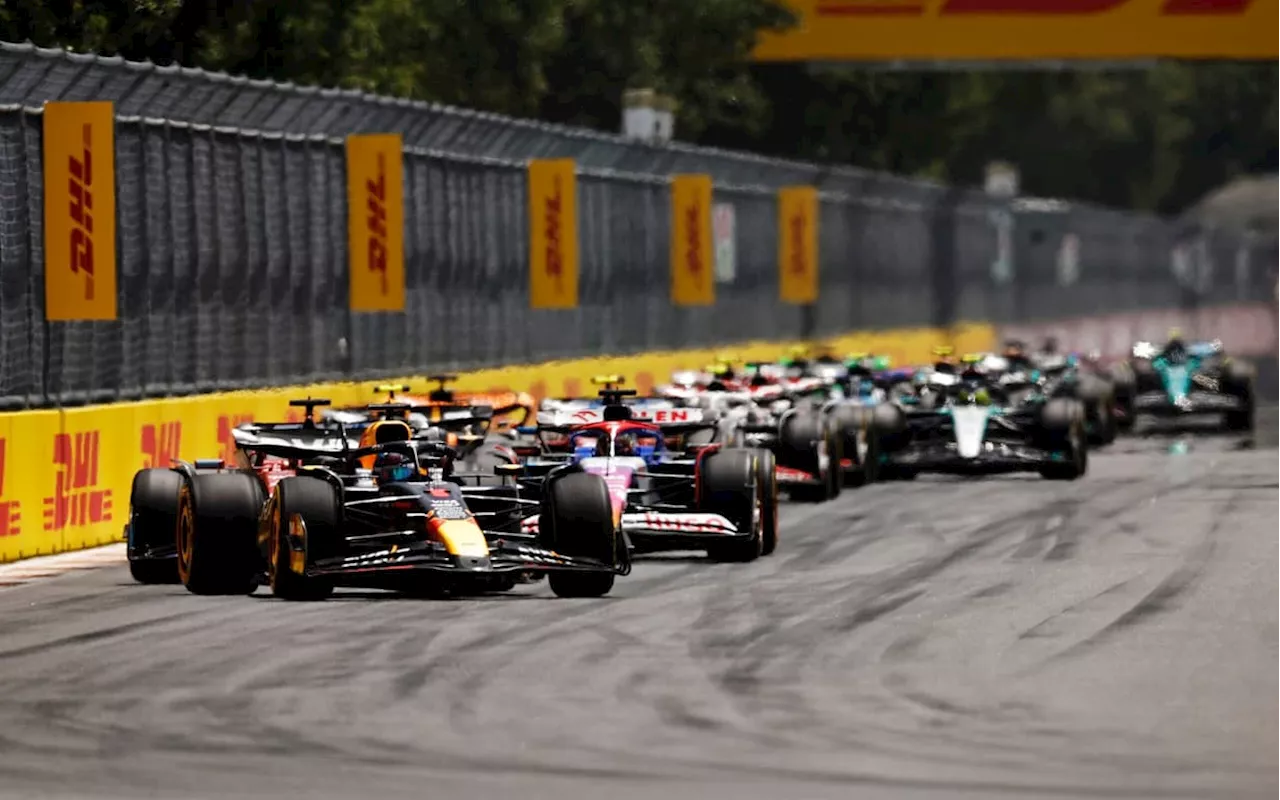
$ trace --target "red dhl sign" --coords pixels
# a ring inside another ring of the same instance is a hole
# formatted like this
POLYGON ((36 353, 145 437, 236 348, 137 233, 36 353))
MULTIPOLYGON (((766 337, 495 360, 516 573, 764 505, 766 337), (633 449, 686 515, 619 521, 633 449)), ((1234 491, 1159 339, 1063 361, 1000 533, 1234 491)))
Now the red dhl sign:
MULTIPOLYGON (((0 537, 15 536, 21 532, 21 511, 20 500, 0 500, 0 537)), ((7 443, 6 439, 0 439, 0 498, 5 498, 5 487, 7 443)))
POLYGON ((389 292, 387 270, 388 250, 386 193, 386 154, 379 152, 376 156, 376 177, 366 180, 367 205, 368 265, 370 272, 375 274, 381 295, 386 296, 389 292))
POLYGON ((1218 58, 1274 60, 1280 53, 1276 32, 1280 19, 1275 0, 786 0, 800 20, 790 32, 762 32, 755 59, 765 61, 848 60, 976 60, 1218 58))
POLYGON ((252 415, 240 414, 238 415, 220 415, 217 422, 217 436, 221 449, 220 457, 228 464, 234 460, 237 449, 232 431, 239 426, 253 421, 252 415))
POLYGON ((147 424, 142 427, 140 437, 140 448, 143 458, 143 468, 167 468, 180 456, 182 423, 177 421, 157 424, 147 424))
POLYGON ((55 473, 55 488, 53 496, 44 498, 44 531, 61 531, 71 525, 85 525, 112 520, 112 490, 100 487, 99 458, 100 433, 97 429, 83 432, 55 434, 52 463, 55 473))

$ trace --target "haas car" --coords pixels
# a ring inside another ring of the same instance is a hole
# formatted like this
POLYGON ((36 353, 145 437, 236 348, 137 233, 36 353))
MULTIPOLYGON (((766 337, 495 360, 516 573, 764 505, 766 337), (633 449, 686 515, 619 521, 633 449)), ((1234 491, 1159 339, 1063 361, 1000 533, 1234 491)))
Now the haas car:
MULTIPOLYGON (((702 550, 715 560, 750 561, 773 552, 777 545, 777 489, 772 452, 760 449, 728 448, 713 440, 717 423, 703 420, 699 409, 634 409, 624 401, 636 391, 609 387, 598 392, 603 402, 599 407, 541 411, 536 435, 553 443, 541 455, 525 459, 521 484, 527 486, 568 474, 589 475, 603 481, 614 522, 635 552, 671 550, 702 550), (703 443, 690 443, 699 432, 707 437, 703 443)), ((523 521, 526 532, 538 531, 545 518, 532 515, 523 521)))
MULTIPOLYGON (((401 419, 381 419, 366 427, 354 443, 342 424, 317 425, 313 411, 327 400, 292 401, 307 409, 302 423, 249 423, 235 428, 235 461, 207 460, 139 471, 135 477, 126 532, 131 569, 143 583, 177 579, 195 594, 245 594, 266 583, 277 597, 293 600, 326 599, 337 585, 431 594, 467 594, 512 588, 523 573, 544 572, 557 596, 601 596, 611 591, 615 575, 629 572, 629 559, 616 530, 603 478, 585 473, 561 476, 547 482, 535 496, 524 496, 516 484, 467 486, 466 477, 453 471, 457 450, 439 441, 414 439, 411 427, 401 419), (521 522, 532 513, 540 522, 535 535, 521 532, 521 522)), ((520 466, 508 464, 497 471, 514 478, 520 466)))
POLYGON ((1006 389, 971 367, 949 371, 941 361, 921 388, 922 402, 887 405, 876 408, 876 423, 881 432, 881 477, 910 480, 923 472, 974 474, 1031 471, 1053 480, 1076 480, 1087 471, 1088 449, 1083 405, 1077 398, 1034 395, 1015 404, 1006 389))
MULTIPOLYGON (((776 479, 793 499, 823 501, 837 497, 845 483, 843 466, 853 467, 855 462, 842 460, 843 440, 838 421, 824 402, 822 381, 813 378, 789 379, 780 367, 772 363, 747 363, 747 374, 739 375, 728 365, 718 365, 710 382, 692 398, 681 398, 682 402, 701 409, 716 421, 719 440, 730 446, 766 449, 773 453, 776 464, 776 479)), ((659 391, 665 395, 671 388, 663 386, 659 391)))
POLYGON ((1249 431, 1253 429, 1255 413, 1254 370, 1251 365, 1231 359, 1224 352, 1220 341, 1186 342, 1176 332, 1162 348, 1147 341, 1134 344, 1131 359, 1117 373, 1117 400, 1130 426, 1140 414, 1166 419, 1217 414, 1228 431, 1249 431))

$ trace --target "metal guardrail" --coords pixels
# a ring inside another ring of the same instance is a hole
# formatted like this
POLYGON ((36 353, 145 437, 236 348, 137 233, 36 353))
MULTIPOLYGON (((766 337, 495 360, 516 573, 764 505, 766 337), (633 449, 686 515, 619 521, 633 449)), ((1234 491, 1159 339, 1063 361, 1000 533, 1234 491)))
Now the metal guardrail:
POLYGON ((362 378, 583 356, 833 334, 855 329, 948 324, 962 320, 1021 321, 1100 312, 1270 298, 1275 281, 1276 241, 1185 231, 1156 217, 1074 204, 995 201, 982 193, 881 174, 681 145, 642 145, 604 134, 344 91, 301 88, 182 69, 0 43, 0 132, 0 407, 21 407, 105 401, 358 376, 362 378), (117 322, 45 322, 40 105, 47 100, 115 101, 119 298, 117 322), (404 315, 348 312, 345 168, 341 136, 360 131, 404 134, 407 306, 404 315), (668 302, 668 173, 705 172, 716 178, 716 202, 735 206, 737 268, 711 308, 677 308, 668 302), (562 311, 528 309, 527 157, 572 157, 579 163, 581 306, 562 311), (805 309, 777 301, 776 187, 807 182, 821 187, 819 302, 805 309))

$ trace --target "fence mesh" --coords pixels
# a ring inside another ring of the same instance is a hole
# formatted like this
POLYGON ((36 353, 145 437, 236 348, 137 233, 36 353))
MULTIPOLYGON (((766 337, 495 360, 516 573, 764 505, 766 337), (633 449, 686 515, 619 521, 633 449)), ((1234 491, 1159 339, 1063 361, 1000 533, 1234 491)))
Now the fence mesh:
POLYGON ((435 370, 833 334, 850 330, 949 324, 959 321, 1021 322, 1130 310, 1271 299, 1276 281, 1276 239, 1190 230, 1151 216, 1049 201, 1000 202, 981 193, 847 168, 832 168, 683 145, 643 145, 614 136, 350 92, 310 89, 0 43, 0 148, 0 406, 8 408, 92 402, 355 377, 364 379, 435 370), (51 323, 44 320, 41 102, 90 99, 115 101, 119 321, 51 323), (360 132, 398 132, 404 135, 406 310, 402 315, 348 310, 346 171, 342 136, 360 132), (571 157, 579 163, 580 307, 572 310, 529 310, 526 158, 571 157), (679 308, 669 302, 669 193, 666 175, 678 172, 710 173, 716 181, 714 202, 734 208, 734 270, 716 285, 717 302, 710 308, 679 308), (820 186, 820 295, 811 309, 777 300, 777 187, 797 182, 820 186))

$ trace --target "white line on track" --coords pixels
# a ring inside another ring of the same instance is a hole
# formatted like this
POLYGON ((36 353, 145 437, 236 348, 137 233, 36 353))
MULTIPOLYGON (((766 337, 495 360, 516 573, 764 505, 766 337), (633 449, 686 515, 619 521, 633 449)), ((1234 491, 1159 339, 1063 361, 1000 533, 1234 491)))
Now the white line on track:
POLYGON ((23 585, 31 582, 72 572, 122 564, 126 562, 124 542, 109 545, 45 556, 34 557, 0 565, 0 589, 23 585))

